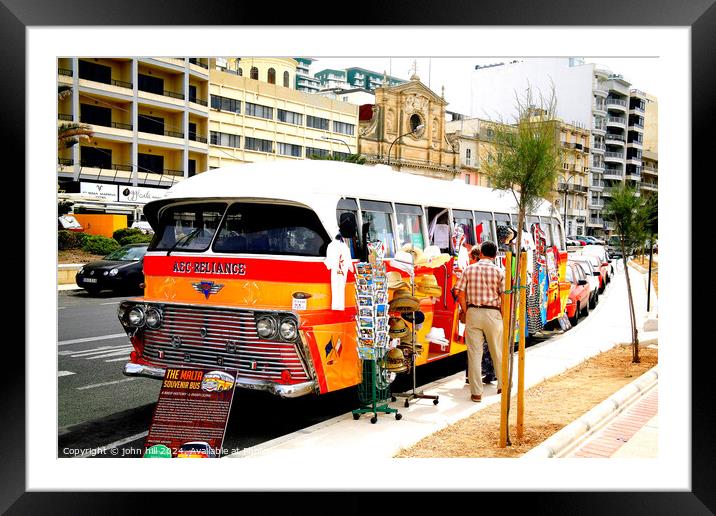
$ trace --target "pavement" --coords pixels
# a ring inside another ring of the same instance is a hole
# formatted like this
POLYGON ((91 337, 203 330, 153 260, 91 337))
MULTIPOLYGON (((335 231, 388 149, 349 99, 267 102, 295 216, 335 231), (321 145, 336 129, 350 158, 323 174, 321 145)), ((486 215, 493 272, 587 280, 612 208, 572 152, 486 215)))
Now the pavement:
MULTIPOLYGON (((404 397, 388 404, 403 416, 398 422, 393 414, 378 413, 378 423, 370 424, 371 413, 354 420, 351 412, 227 456, 227 458, 291 460, 307 463, 339 457, 343 460, 367 461, 389 459, 424 438, 499 401, 495 384, 485 385, 482 403, 471 402, 463 371, 421 387, 417 391, 440 396, 437 406, 429 399, 411 400, 409 408, 404 408, 404 397)), ((575 327, 561 335, 527 349, 525 361, 525 390, 563 372, 602 352, 631 342, 631 330, 628 315, 628 302, 623 267, 620 263, 617 272, 594 310, 575 327)), ((636 379, 627 397, 626 388, 612 396, 619 401, 605 400, 597 424, 593 421, 587 425, 589 432, 578 432, 561 444, 564 448, 577 448, 584 439, 599 439, 596 431, 628 417, 628 410, 649 392, 658 392, 655 379, 659 376, 655 368, 651 372, 653 378, 636 379)), ((653 456, 656 452, 657 417, 623 420, 619 445, 612 453, 622 456, 653 456), (624 432, 627 427, 634 432, 628 435, 624 432)), ((648 322, 657 318, 655 293, 652 288, 651 312, 646 311, 646 276, 632 268, 630 273, 641 344, 658 346, 658 330, 642 331, 648 322)), ((650 400, 653 411, 656 406, 655 398, 650 400)), ((515 354, 515 372, 517 365, 517 354, 515 354)))

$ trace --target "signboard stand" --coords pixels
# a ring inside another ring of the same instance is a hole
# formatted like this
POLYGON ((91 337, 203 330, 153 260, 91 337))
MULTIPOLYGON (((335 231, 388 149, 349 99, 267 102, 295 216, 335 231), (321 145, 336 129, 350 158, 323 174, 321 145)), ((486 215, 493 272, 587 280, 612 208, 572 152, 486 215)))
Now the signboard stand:
POLYGON ((186 369, 170 366, 166 371, 145 445, 145 457, 218 458, 221 454, 224 437, 235 390, 236 379, 234 372, 206 369, 186 369))

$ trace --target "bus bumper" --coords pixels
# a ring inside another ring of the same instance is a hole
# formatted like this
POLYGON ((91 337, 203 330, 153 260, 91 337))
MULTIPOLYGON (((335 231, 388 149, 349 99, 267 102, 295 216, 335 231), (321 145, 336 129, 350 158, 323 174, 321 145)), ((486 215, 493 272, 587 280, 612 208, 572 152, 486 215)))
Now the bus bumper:
MULTIPOLYGON (((283 398, 293 398, 303 396, 317 391, 317 386, 315 381, 310 381, 297 384, 280 384, 258 380, 254 380, 238 377, 236 386, 241 388, 267 391, 283 398)), ((129 362, 125 365, 123 373, 127 376, 142 377, 147 377, 157 379, 163 379, 165 374, 165 369, 160 367, 156 367, 129 362)))

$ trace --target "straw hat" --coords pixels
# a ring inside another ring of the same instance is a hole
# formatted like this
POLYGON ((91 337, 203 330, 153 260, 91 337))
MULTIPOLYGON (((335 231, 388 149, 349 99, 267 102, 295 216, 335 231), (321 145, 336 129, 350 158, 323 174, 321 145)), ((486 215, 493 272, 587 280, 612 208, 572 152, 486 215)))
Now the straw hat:
POLYGON ((391 338, 401 338, 409 334, 409 329, 406 324, 402 319, 395 317, 391 317, 389 321, 389 334, 391 338))
POLYGON ((434 275, 430 274, 427 274, 418 278, 415 283, 416 288, 421 292, 430 296, 440 297, 442 293, 442 289, 438 284, 436 279, 434 275))
POLYGON ((399 348, 394 348, 389 350, 384 359, 385 364, 385 368, 392 372, 398 373, 399 372, 403 372, 407 370, 407 367, 405 363, 405 358, 403 353, 399 348))
MULTIPOLYGON (((412 343, 402 343, 397 346, 397 349, 400 349, 404 355, 404 356, 409 357, 413 352, 413 347, 412 343)), ((417 355, 421 354, 423 350, 422 344, 415 343, 414 350, 417 355)))
POLYGON ((412 296, 409 290, 405 289, 396 290, 389 304, 389 311, 406 312, 411 312, 419 310, 420 304, 418 298, 412 296))
POLYGON ((410 274, 412 274, 414 268, 413 265, 413 256, 409 253, 405 251, 398 251, 395 255, 390 264, 395 268, 402 270, 410 274))
POLYGON ((420 248, 416 247, 409 243, 404 245, 401 249, 402 252, 405 252, 412 256, 412 260, 415 264, 424 258, 423 252, 420 248))
POLYGON ((424 267, 435 268, 445 264, 450 261, 451 258, 449 254, 441 252, 439 247, 433 245, 426 247, 424 251, 420 257, 416 259, 415 265, 424 267))
POLYGON ((415 322, 417 330, 424 323, 425 319, 425 315, 422 311, 418 311, 412 312, 407 312, 400 315, 405 320, 411 323, 415 322))
POLYGON ((397 271, 391 271, 386 273, 386 277, 387 285, 389 289, 395 289, 408 288, 409 286, 402 278, 401 274, 397 271))

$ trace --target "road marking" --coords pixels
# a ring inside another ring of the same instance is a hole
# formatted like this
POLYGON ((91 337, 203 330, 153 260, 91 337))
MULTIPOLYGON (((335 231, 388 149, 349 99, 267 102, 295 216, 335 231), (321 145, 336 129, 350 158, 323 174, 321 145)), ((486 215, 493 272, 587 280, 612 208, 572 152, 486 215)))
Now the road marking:
POLYGON ((81 458, 100 454, 102 451, 118 447, 146 436, 148 435, 148 431, 146 431, 141 433, 133 435, 123 439, 113 442, 99 448, 94 449, 87 452, 76 457, 81 458))
MULTIPOLYGON (((103 347, 88 349, 90 350, 73 350, 59 351, 58 355, 62 356, 71 355, 74 357, 82 356, 87 354, 91 354, 99 352, 105 352, 108 350, 113 348, 109 346, 101 346, 103 347)), ((124 345, 121 346, 124 347, 124 345)))
POLYGON ((58 310, 66 309, 68 307, 58 307, 58 310))
POLYGON ((108 305, 119 304, 119 301, 115 302, 98 303, 100 304, 98 305, 108 305))
POLYGON ((101 383, 97 384, 94 384, 75 388, 78 390, 84 390, 94 388, 111 385, 127 382, 132 381, 138 379, 134 377, 114 381, 101 383))
POLYGON ((58 342, 58 346, 63 346, 77 343, 90 342, 102 340, 107 340, 116 338, 121 337, 127 337, 126 333, 122 333, 118 334, 115 334, 93 337, 84 338, 61 341, 58 342))
POLYGON ((131 351, 132 347, 131 346, 124 349, 114 351, 103 354, 90 357, 84 357, 90 360, 93 359, 98 359, 121 355, 127 356, 127 354, 131 351))
POLYGON ((66 376, 76 374, 75 372, 67 371, 58 371, 58 377, 66 376))
POLYGON ((121 358, 117 358, 105 360, 105 362, 113 362, 122 361, 126 361, 129 359, 126 357, 119 357, 121 358))

